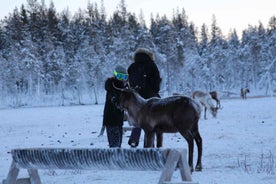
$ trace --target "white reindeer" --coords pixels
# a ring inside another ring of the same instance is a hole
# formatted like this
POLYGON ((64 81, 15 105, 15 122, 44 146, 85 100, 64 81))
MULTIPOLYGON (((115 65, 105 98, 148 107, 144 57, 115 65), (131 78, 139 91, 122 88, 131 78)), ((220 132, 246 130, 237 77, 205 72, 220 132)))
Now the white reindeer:
POLYGON ((213 100, 210 94, 211 93, 207 93, 200 91, 194 91, 192 94, 192 98, 200 102, 204 108, 204 119, 207 119, 207 117, 206 113, 207 109, 211 112, 212 116, 215 117, 217 116, 217 114, 219 107, 214 105, 213 100))

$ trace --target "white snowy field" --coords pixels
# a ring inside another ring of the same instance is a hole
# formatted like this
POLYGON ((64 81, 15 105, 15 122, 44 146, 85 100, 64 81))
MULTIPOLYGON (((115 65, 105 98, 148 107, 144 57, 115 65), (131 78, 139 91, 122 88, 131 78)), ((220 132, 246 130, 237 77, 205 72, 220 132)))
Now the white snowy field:
MULTIPOLYGON (((207 114, 208 120, 201 119, 199 123, 200 130, 203 141, 203 155, 202 160, 204 169, 200 172, 194 172, 192 175, 192 180, 204 184, 276 184, 276 98, 250 98, 246 100, 236 99, 226 99, 221 101, 223 108, 219 113, 217 118, 212 118, 210 114, 207 114)), ((11 162, 10 150, 16 148, 45 147, 80 148, 107 148, 108 146, 106 135, 98 137, 101 126, 103 110, 103 104, 98 105, 62 107, 24 108, 12 109, 0 109, 0 182, 6 178, 11 162)), ((88 171, 78 170, 38 170, 43 184, 54 184, 58 183, 67 184, 79 184, 83 183, 88 184, 109 184, 118 183, 122 184, 137 183, 150 184, 158 182, 161 172, 153 171, 98 171, 92 170, 88 171)), ((164 148, 187 148, 187 144, 180 134, 164 134, 164 148)), ((127 143, 130 132, 126 132, 123 138, 122 148, 129 148, 127 143)), ((177 182, 181 180, 178 170, 173 174, 173 181, 177 182)), ((18 177, 26 177, 28 172, 21 170, 18 177)), ((195 148, 195 160, 197 156, 197 152, 195 148)), ((142 143, 143 136, 140 138, 142 143)), ((138 146, 141 148, 142 144, 138 146)))

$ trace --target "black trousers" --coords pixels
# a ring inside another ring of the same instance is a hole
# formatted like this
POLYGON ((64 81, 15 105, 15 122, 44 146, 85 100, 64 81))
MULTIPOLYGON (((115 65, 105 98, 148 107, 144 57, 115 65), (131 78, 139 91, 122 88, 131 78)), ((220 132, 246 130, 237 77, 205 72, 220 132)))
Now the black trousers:
POLYGON ((106 126, 107 136, 109 144, 110 149, 112 147, 121 147, 122 142, 123 130, 122 126, 106 126))

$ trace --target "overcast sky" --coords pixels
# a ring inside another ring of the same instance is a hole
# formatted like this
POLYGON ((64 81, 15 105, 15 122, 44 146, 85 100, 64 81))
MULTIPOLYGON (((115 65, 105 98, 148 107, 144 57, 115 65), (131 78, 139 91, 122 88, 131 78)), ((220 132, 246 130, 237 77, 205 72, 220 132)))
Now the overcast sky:
MULTIPOLYGON (((125 0, 128 12, 135 12, 137 16, 139 15, 141 10, 142 10, 147 23, 152 12, 154 16, 158 13, 161 15, 166 14, 168 18, 171 18, 174 9, 179 8, 180 10, 184 8, 188 17, 188 21, 193 21, 199 29, 204 22, 209 26, 211 25, 212 15, 214 14, 217 20, 217 24, 222 30, 224 35, 228 34, 230 29, 236 28, 239 34, 250 25, 257 25, 260 20, 266 28, 270 17, 276 16, 276 0, 125 0)), ((53 0, 53 1, 58 12, 59 12, 68 7, 71 12, 76 12, 79 8, 86 9, 88 0, 53 0)), ((28 0, 0 0, 0 19, 12 12, 17 5, 18 9, 22 3, 26 4, 28 0)), ((104 0, 106 11, 108 15, 115 11, 120 0, 104 0)), ((96 2, 100 5, 101 0, 90 0, 90 2, 96 2)), ((45 0, 47 7, 49 4, 50 0, 45 0)))

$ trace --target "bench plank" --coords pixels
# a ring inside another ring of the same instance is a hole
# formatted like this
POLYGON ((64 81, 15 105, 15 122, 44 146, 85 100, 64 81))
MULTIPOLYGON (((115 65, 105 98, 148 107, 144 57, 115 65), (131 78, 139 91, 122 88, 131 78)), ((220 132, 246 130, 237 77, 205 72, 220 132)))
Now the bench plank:
POLYGON ((117 148, 95 149, 74 149, 52 148, 41 148, 37 149, 20 149, 12 150, 12 156, 17 166, 17 167, 27 169, 96 169, 119 170, 159 170, 163 168, 165 163, 165 154, 168 150, 146 149, 123 149, 117 148))

